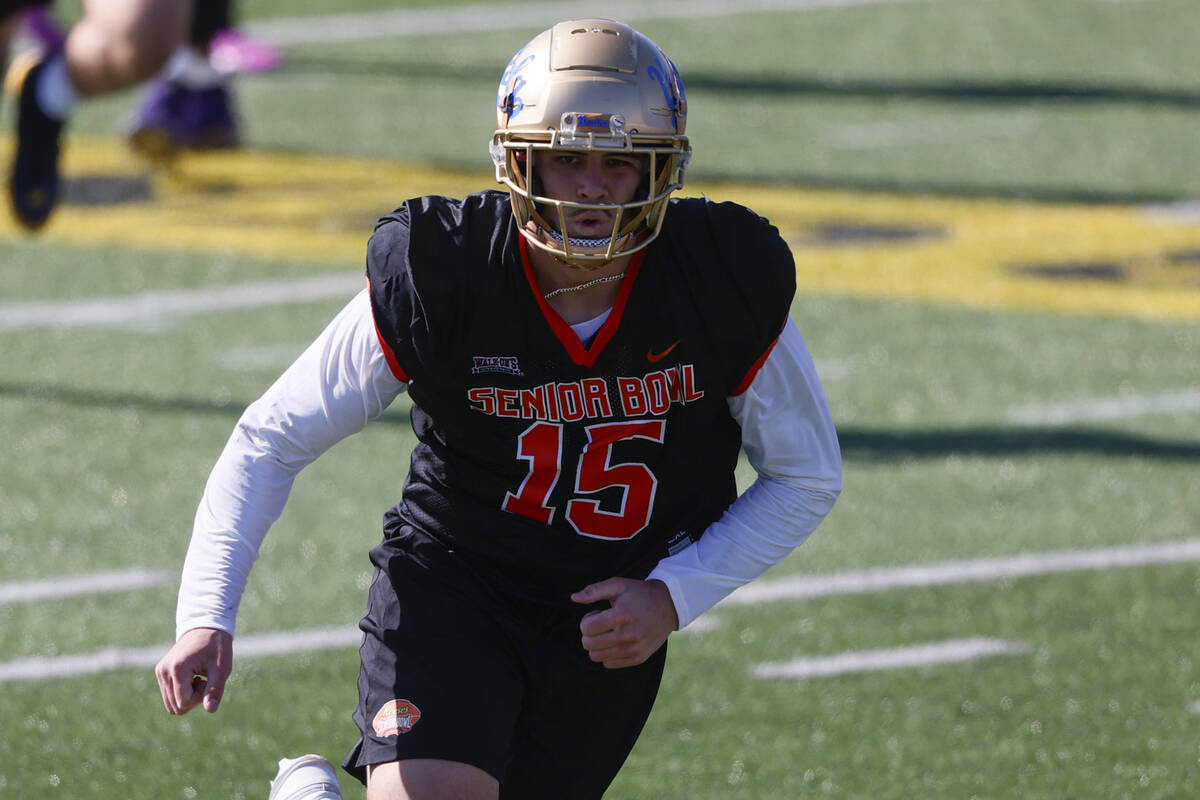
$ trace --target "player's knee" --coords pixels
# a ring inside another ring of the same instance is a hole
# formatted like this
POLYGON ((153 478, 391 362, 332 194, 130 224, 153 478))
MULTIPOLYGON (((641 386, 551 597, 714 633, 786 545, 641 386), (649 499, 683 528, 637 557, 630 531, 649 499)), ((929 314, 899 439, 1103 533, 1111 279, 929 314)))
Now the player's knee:
POLYGON ((132 79, 139 82, 150 79, 163 70, 176 48, 174 43, 160 38, 141 37, 127 42, 126 53, 126 65, 132 79))

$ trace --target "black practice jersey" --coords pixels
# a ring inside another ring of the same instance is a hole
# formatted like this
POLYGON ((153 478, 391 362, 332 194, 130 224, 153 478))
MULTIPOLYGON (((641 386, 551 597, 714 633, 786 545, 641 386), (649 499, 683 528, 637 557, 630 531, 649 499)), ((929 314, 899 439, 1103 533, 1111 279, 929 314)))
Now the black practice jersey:
POLYGON ((388 536, 415 527, 522 596, 567 604, 567 595, 592 582, 615 576, 642 578, 666 555, 700 535, 736 498, 735 471, 741 432, 729 412, 727 398, 743 391, 784 326, 795 288, 794 262, 774 227, 739 205, 695 199, 672 199, 659 237, 631 262, 608 320, 586 346, 538 293, 505 193, 490 190, 458 200, 441 197, 414 198, 379 222, 368 248, 367 269, 375 324, 393 370, 408 383, 416 445, 400 503, 385 517, 388 536))

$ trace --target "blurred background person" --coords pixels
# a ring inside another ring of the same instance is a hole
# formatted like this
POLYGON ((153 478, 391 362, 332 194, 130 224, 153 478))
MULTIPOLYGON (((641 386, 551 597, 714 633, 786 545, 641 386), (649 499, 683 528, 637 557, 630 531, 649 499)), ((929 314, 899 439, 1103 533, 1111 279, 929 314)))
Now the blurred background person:
MULTIPOLYGON (((27 229, 36 230, 47 222, 59 199, 59 163, 62 132, 75 105, 83 99, 129 88, 156 76, 186 38, 193 10, 192 0, 84 0, 81 18, 67 31, 60 46, 24 52, 13 61, 5 80, 6 91, 17 99, 16 129, 17 141, 9 178, 10 205, 17 222, 27 229)), ((17 0, 0 5, 0 45, 6 58, 12 37, 31 4, 17 0)))
POLYGON ((146 90, 130 125, 129 140, 134 150, 152 158, 170 157, 180 150, 236 147, 239 142, 239 126, 229 79, 235 74, 271 71, 280 65, 283 57, 276 49, 241 34, 235 27, 232 0, 206 0, 195 5, 187 41, 174 54, 163 72, 146 90))
POLYGON ((5 88, 17 99, 16 146, 9 178, 10 204, 17 222, 33 231, 44 225, 59 201, 59 163, 63 128, 75 104, 87 97, 110 94, 151 80, 131 120, 127 136, 134 150, 152 158, 168 158, 180 150, 236 147, 239 140, 239 127, 229 80, 234 73, 273 70, 282 60, 278 52, 235 31, 230 0, 84 0, 81 19, 65 31, 55 20, 50 2, 0 2, 0 57, 7 61, 13 36, 21 27, 39 46, 17 57, 8 72, 5 88))

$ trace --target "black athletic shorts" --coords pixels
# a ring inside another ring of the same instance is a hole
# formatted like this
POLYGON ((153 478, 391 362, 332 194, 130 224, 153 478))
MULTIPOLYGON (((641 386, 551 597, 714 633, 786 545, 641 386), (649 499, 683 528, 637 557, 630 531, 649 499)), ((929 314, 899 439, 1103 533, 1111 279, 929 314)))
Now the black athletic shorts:
POLYGON ((580 641, 579 621, 589 608, 552 608, 500 594, 440 545, 420 535, 411 533, 385 542, 371 553, 377 568, 364 618, 358 706, 353 716, 363 735, 342 766, 363 782, 368 764, 427 757, 477 765, 501 781, 501 798, 570 800, 601 797, 632 749, 649 714, 660 683, 667 646, 638 667, 608 670, 590 660, 580 641))

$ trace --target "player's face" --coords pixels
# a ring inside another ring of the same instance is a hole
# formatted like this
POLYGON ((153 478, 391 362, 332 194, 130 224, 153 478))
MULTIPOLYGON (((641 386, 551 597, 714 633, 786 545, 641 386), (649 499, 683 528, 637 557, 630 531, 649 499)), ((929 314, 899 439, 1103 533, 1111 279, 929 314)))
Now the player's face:
MULTIPOLYGON (((595 205, 624 203, 633 201, 644 176, 647 162, 645 156, 636 154, 562 151, 536 151, 535 168, 545 194, 554 199, 595 205)), ((565 211, 569 235, 584 238, 605 238, 611 235, 615 211, 570 208, 565 211)), ((551 223, 557 224, 557 214, 551 213, 546 216, 551 223)))

